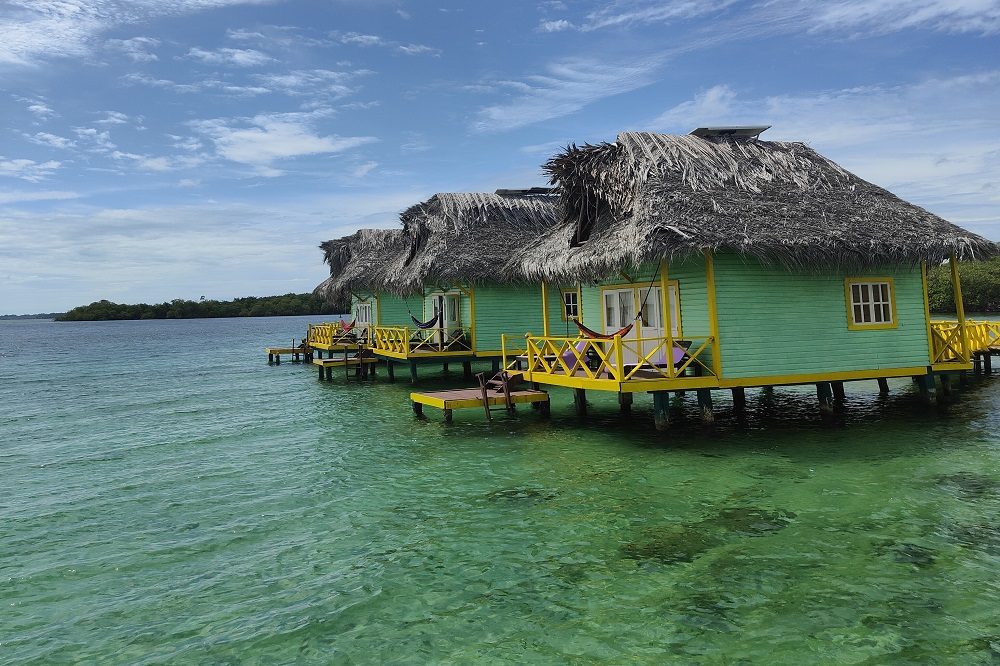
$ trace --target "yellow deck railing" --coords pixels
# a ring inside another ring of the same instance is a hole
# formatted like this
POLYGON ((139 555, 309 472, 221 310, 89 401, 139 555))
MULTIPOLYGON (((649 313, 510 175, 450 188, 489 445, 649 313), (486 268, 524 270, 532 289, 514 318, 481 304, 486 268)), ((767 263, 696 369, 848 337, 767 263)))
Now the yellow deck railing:
POLYGON ((957 321, 945 321, 937 320, 930 323, 932 363, 971 362, 972 353, 1000 349, 1000 322, 972 320, 965 320, 965 333, 967 340, 967 348, 962 342, 962 329, 957 321))
POLYGON ((518 369, 531 374, 534 380, 536 376, 568 376, 584 380, 624 382, 651 380, 681 380, 686 377, 698 376, 702 378, 713 376, 712 364, 707 360, 714 338, 710 336, 687 337, 683 340, 671 340, 661 337, 596 339, 576 337, 529 336, 525 337, 526 347, 523 352, 515 355, 504 346, 504 366, 511 369, 518 369))
POLYGON ((472 351, 469 330, 464 328, 442 329, 438 328, 428 329, 421 329, 406 327, 396 327, 376 326, 371 329, 371 346, 376 351, 400 356, 429 355, 472 351))
POLYGON ((365 343, 364 336, 357 335, 359 329, 353 327, 350 331, 344 332, 342 321, 333 323, 313 324, 308 325, 306 340, 307 344, 316 348, 329 348, 339 346, 354 346, 365 343))

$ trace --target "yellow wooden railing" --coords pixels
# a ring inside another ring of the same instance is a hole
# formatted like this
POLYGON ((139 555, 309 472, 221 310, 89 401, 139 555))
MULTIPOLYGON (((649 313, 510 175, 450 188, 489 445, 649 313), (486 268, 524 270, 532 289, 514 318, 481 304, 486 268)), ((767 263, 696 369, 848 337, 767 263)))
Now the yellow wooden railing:
POLYGON ((958 321, 945 321, 937 320, 930 323, 932 363, 969 362, 974 352, 1000 348, 1000 322, 971 320, 966 320, 964 330, 967 342, 962 339, 963 330, 958 321))
POLYGON ((306 340, 308 345, 319 348, 326 348, 341 345, 356 345, 364 342, 363 336, 358 336, 359 329, 355 327, 345 333, 342 322, 333 322, 335 323, 308 324, 306 340))
POLYGON ((370 339, 372 348, 377 351, 407 356, 417 353, 422 354, 464 352, 472 350, 469 330, 464 328, 444 329, 437 328, 429 329, 421 329, 406 327, 396 327, 376 326, 371 329, 370 339))
POLYGON ((708 359, 714 338, 710 336, 687 337, 683 342, 688 348, 681 347, 681 341, 659 337, 595 339, 576 337, 527 336, 525 352, 514 356, 505 349, 504 366, 539 375, 560 375, 592 380, 612 380, 620 383, 629 381, 677 379, 693 375, 704 377, 714 375, 712 364, 708 359), (674 363, 674 354, 670 347, 677 348, 680 359, 674 363))

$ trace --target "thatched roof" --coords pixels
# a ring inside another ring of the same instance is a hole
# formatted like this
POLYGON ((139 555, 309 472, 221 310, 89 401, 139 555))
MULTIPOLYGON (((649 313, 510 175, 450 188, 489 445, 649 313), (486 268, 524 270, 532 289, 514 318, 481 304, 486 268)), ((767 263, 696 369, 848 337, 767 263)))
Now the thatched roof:
POLYGON ((440 193, 421 203, 409 208, 400 215, 409 248, 387 268, 387 282, 392 290, 403 293, 419 289, 426 284, 443 284, 487 281, 505 283, 523 280, 524 276, 508 267, 508 257, 527 242, 550 228, 560 220, 557 197, 542 189, 529 190, 501 190, 499 194, 477 193, 440 193))
POLYGON ((881 263, 912 264, 924 259, 937 263, 954 253, 961 259, 984 258, 997 254, 995 245, 852 174, 804 144, 729 137, 698 137, 629 132, 620 134, 615 143, 568 147, 544 165, 559 193, 565 216, 561 223, 512 260, 525 275, 538 279, 596 279, 648 261, 670 260, 706 250, 732 251, 791 268, 842 266, 863 267, 881 263))
POLYGON ((330 277, 314 289, 314 293, 332 302, 352 292, 368 292, 383 288, 386 277, 386 269, 407 246, 406 239, 401 229, 362 229, 349 236, 324 242, 320 246, 324 253, 324 260, 330 267, 330 277))

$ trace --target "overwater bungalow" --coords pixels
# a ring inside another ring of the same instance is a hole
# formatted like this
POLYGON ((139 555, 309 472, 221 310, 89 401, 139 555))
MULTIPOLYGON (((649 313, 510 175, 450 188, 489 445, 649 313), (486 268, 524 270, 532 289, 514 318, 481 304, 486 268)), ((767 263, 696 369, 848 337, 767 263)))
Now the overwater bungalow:
MULTIPOLYGON (((658 426, 665 424, 667 392, 696 390, 707 418, 711 415, 711 389, 731 389, 738 406, 746 387, 816 383, 821 405, 828 406, 845 381, 910 376, 925 382, 931 374, 972 367, 963 322, 946 332, 932 330, 928 309, 926 266, 994 255, 995 245, 851 173, 802 143, 759 140, 763 127, 750 128, 703 128, 682 136, 637 132, 621 133, 613 143, 569 147, 544 165, 561 198, 561 223, 535 238, 525 238, 512 260, 513 270, 544 284, 576 284, 581 317, 571 335, 528 335, 525 352, 507 356, 504 363, 534 383, 576 388, 580 409, 586 405, 584 390, 614 391, 626 406, 635 392, 653 392, 658 426)), ((957 270, 951 271, 960 321, 964 319, 957 270)))
MULTIPOLYGON (((534 237, 559 221, 558 200, 547 189, 499 190, 495 193, 439 193, 401 213, 402 229, 378 231, 368 229, 346 238, 327 242, 322 245, 332 276, 315 290, 328 298, 340 293, 352 293, 352 314, 363 329, 372 352, 389 363, 402 362, 410 366, 411 378, 415 380, 417 363, 462 363, 467 376, 473 359, 486 358, 498 369, 504 352, 503 341, 507 336, 522 350, 525 332, 547 332, 548 315, 542 311, 543 300, 538 290, 510 267, 508 259, 526 237, 534 237)), ((554 306, 552 316, 560 316, 554 306)))
POLYGON ((525 238, 536 236, 558 222, 557 199, 545 189, 529 190, 500 190, 495 193, 440 193, 404 211, 400 216, 409 246, 387 269, 387 284, 399 294, 420 294, 422 304, 418 333, 411 330, 410 346, 404 347, 401 343, 407 332, 385 327, 377 328, 372 347, 376 353, 397 358, 462 356, 470 354, 475 357, 501 359, 503 335, 523 337, 525 332, 543 330, 542 301, 536 288, 525 288, 522 277, 508 267, 508 259, 525 238))
POLYGON ((398 295, 386 288, 386 269, 409 244, 402 229, 362 229, 349 236, 324 242, 320 246, 332 275, 314 289, 314 293, 331 301, 350 297, 350 313, 345 327, 311 328, 307 340, 312 347, 323 350, 337 350, 345 343, 368 344, 376 326, 406 326, 410 321, 410 312, 421 307, 420 296, 411 294, 398 295))

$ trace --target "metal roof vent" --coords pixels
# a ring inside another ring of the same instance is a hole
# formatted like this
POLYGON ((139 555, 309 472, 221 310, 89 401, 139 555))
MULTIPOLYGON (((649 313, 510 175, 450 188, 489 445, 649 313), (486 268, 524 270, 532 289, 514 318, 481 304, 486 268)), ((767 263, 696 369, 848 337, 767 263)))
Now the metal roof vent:
POLYGON ((731 138, 756 139, 762 133, 772 126, 768 125, 766 126, 731 126, 709 127, 700 127, 692 131, 690 134, 702 138, 710 139, 717 138, 731 138))
POLYGON ((548 195, 554 193, 554 188, 538 187, 534 187, 526 189, 497 189, 495 192, 496 195, 505 196, 531 196, 548 195))

